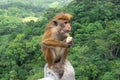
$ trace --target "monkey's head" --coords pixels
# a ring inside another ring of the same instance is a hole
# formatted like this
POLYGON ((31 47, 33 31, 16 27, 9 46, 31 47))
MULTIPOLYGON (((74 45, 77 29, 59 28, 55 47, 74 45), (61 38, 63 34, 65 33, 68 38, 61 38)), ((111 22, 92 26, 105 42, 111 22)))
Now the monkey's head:
POLYGON ((61 13, 63 12, 56 14, 56 15, 53 20, 53 24, 56 25, 54 26, 58 28, 58 32, 64 37, 68 37, 69 35, 70 30, 71 31, 70 21, 72 16, 71 15, 67 13, 61 13))

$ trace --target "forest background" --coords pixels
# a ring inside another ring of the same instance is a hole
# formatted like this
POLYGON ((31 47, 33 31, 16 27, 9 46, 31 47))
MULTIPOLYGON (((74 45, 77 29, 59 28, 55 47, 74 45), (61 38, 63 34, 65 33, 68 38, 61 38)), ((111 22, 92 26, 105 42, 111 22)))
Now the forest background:
POLYGON ((65 12, 69 13, 73 15, 73 17, 71 21, 72 30, 70 34, 73 38, 74 42, 74 44, 69 50, 68 59, 74 67, 76 80, 120 80, 120 0, 0 0, 0 80, 36 80, 43 77, 44 76, 43 72, 44 64, 45 66, 45 61, 43 55, 41 51, 40 43, 43 32, 46 25, 53 17, 56 13, 61 12, 65 12))

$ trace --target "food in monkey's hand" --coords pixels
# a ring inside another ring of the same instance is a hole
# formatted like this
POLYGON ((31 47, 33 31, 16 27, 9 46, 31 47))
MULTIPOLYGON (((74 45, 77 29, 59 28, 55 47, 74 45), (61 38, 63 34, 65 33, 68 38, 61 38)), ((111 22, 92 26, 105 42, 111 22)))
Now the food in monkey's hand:
POLYGON ((67 37, 66 41, 68 44, 68 48, 73 44, 72 37, 67 37))
POLYGON ((66 42, 68 43, 72 42, 72 37, 67 37, 66 42))

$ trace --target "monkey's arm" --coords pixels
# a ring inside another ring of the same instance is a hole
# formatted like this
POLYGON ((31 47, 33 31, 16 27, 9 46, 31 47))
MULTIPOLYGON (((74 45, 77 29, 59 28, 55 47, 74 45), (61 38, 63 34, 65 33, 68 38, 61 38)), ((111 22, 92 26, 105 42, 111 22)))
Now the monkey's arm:
POLYGON ((43 39, 42 44, 49 47, 51 46, 56 47, 63 47, 67 48, 68 46, 68 44, 62 41, 53 40, 47 39, 45 40, 44 41, 43 39))

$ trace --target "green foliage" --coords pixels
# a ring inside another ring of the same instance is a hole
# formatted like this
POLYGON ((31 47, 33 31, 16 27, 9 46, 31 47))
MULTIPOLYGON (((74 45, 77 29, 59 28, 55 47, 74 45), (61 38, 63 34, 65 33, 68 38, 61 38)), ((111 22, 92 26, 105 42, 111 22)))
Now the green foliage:
POLYGON ((119 28, 120 29, 119 23, 120 23, 119 11, 115 11, 119 8, 119 5, 117 5, 111 1, 91 1, 85 0, 78 3, 74 2, 72 5, 74 4, 75 6, 68 6, 68 8, 70 7, 73 9, 72 11, 68 10, 73 14, 72 29, 72 33, 71 33, 74 38, 74 45, 70 51, 69 58, 71 61, 75 69, 76 73, 76 79, 79 80, 115 80, 120 79, 118 75, 120 75, 117 71, 120 71, 117 67, 118 65, 120 68, 120 65, 115 61, 119 62, 120 52, 120 32, 119 28), (112 69, 113 65, 115 65, 116 68, 112 69))
POLYGON ((64 1, 59 0, 54 2, 54 0, 34 0, 36 1, 28 0, 30 1, 25 0, 21 1, 22 0, 1 0, 0 3, 0 80, 37 80, 38 78, 42 78, 44 75, 44 70, 43 70, 45 62, 43 55, 40 49, 40 43, 43 32, 46 25, 51 18, 57 13, 63 11, 63 12, 67 12, 73 15, 72 21, 71 22, 72 30, 70 34, 73 37, 74 45, 70 47, 69 52, 68 59, 72 64, 75 70, 75 74, 76 80, 119 80, 120 78, 120 9, 120 1, 118 0, 76 0, 72 1, 69 5, 64 7, 60 9, 61 5, 65 5, 70 1, 62 0, 64 1), (23 18, 24 19, 28 17, 31 17, 38 18, 37 22, 31 20, 27 22, 22 22, 23 18), (57 8, 53 8, 56 7, 57 5, 57 8), (58 6, 59 3, 59 8, 58 6))

